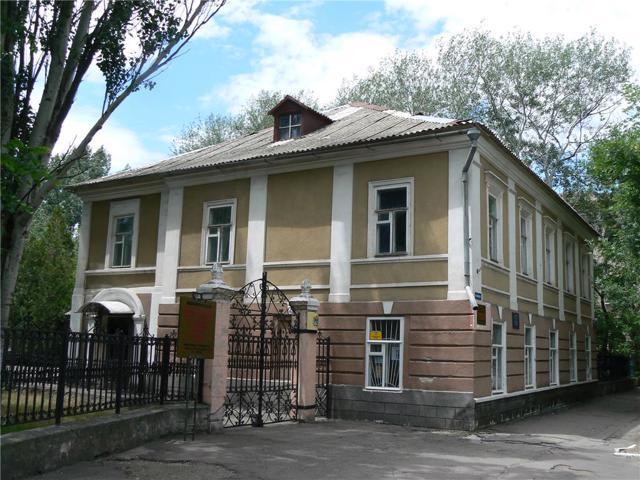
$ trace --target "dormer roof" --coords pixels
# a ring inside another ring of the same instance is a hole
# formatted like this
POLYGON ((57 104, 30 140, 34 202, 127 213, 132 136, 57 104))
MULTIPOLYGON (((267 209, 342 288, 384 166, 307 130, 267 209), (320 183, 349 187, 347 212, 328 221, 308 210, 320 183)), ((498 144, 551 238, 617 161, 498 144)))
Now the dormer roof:
POLYGON ((273 140, 275 142, 297 138, 309 134, 326 126, 332 123, 332 119, 310 107, 290 95, 286 95, 278 104, 271 109, 268 113, 274 117, 273 140), (291 127, 295 121, 295 128, 291 127))

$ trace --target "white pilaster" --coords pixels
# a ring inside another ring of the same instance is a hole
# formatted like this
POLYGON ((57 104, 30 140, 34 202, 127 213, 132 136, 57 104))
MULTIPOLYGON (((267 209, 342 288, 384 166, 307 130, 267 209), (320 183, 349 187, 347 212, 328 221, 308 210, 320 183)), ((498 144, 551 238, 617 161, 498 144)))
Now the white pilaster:
POLYGON ((536 241, 536 277, 537 285, 538 315, 543 316, 544 314, 544 308, 543 269, 544 262, 543 255, 544 248, 543 243, 543 232, 542 209, 541 201, 536 200, 535 205, 535 219, 536 241))
POLYGON ((508 179, 508 230, 509 252, 509 272, 510 310, 518 310, 517 289, 517 282, 516 247, 517 243, 516 234, 517 211, 516 196, 516 189, 515 182, 510 176, 508 179))
POLYGON ((565 320, 564 301, 564 274, 565 270, 564 261, 564 235, 561 222, 558 218, 557 241, 557 276, 558 296, 559 320, 565 320))
POLYGON ((581 318, 581 291, 582 283, 581 274, 580 249, 580 243, 578 237, 576 237, 576 241, 573 249, 574 257, 573 265, 574 267, 574 280, 576 300, 576 311, 577 323, 580 324, 582 323, 581 318))
POLYGON ((333 180, 330 263, 330 286, 329 301, 339 303, 350 301, 351 270, 352 218, 353 186, 353 164, 334 166, 333 180))
POLYGON ((78 255, 74 291, 73 290, 70 320, 70 327, 72 331, 80 331, 82 324, 82 313, 74 313, 84 304, 85 284, 85 272, 87 268, 89 249, 92 202, 84 201, 82 208, 82 214, 80 224, 78 255))
POLYGON ((155 278, 154 287, 152 294, 149 316, 149 332, 153 335, 157 335, 159 303, 162 303, 163 289, 164 255, 165 251, 166 231, 168 211, 169 192, 165 190, 161 194, 158 229, 155 278))
POLYGON ((589 266, 590 270, 589 283, 590 292, 591 306, 591 315, 590 320, 593 321, 595 317, 595 297, 596 293, 594 287, 594 257, 592 252, 589 256, 589 266))
POLYGON ((481 222, 483 219, 481 218, 480 201, 481 197, 480 166, 479 167, 480 157, 477 151, 468 172, 468 188, 469 200, 468 205, 469 211, 471 243, 471 253, 470 257, 471 265, 471 287, 474 292, 481 292, 481 281, 481 243, 481 222))
POLYGON ((183 202, 183 187, 172 187, 168 193, 163 260, 161 270, 162 297, 159 303, 176 303, 175 295, 177 284, 177 271, 179 260, 183 202))
POLYGON ((451 300, 466 299, 464 271, 464 216, 462 171, 469 151, 467 147, 463 149, 449 150, 448 161, 449 161, 448 190, 448 287, 447 298, 451 300))
POLYGON ((247 250, 245 279, 247 283, 257 279, 261 277, 263 271, 265 248, 266 224, 267 198, 267 183, 268 179, 267 175, 251 176, 250 189, 249 212, 247 240, 247 250))

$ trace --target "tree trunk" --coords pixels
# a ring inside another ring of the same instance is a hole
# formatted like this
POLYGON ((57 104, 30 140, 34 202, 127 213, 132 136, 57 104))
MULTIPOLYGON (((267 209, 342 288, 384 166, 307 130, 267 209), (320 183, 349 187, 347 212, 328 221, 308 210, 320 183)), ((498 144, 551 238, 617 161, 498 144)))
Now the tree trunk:
MULTIPOLYGON (((13 293, 15 289, 19 270, 20 262, 25 245, 28 228, 31 223, 31 216, 27 215, 15 215, 12 221, 7 222, 10 229, 4 238, 10 240, 10 244, 5 246, 5 257, 3 262, 2 283, 2 292, 1 297, 2 305, 1 310, 0 325, 4 327, 8 326, 9 318, 11 310, 13 293)), ((35 296, 38 292, 33 292, 35 296)))

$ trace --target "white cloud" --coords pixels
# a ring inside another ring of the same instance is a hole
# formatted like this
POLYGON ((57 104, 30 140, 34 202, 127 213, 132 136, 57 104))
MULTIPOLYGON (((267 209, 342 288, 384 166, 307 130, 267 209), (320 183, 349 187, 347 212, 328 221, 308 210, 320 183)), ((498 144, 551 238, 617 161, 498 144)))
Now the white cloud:
MULTIPOLYGON (((133 168, 139 167, 166 158, 166 153, 147 150, 142 141, 134 131, 125 127, 110 119, 106 124, 95 136, 90 146, 95 149, 103 145, 112 158, 111 172, 117 172, 128 164, 133 168)), ((54 149, 54 153, 64 153, 72 146, 80 142, 89 129, 95 122, 99 114, 97 110, 89 108, 78 108, 70 112, 64 124, 58 141, 54 149)))
POLYGON ((391 54, 396 48, 397 38, 391 35, 364 31, 344 33, 335 36, 314 34, 314 24, 309 19, 293 19, 277 15, 261 13, 254 9, 247 9, 243 14, 232 17, 234 22, 248 21, 259 28, 253 45, 257 58, 252 72, 232 76, 225 86, 215 88, 199 99, 206 104, 216 99, 226 102, 232 111, 236 110, 260 89, 294 92, 302 90, 313 92, 321 104, 330 103, 345 78, 365 74, 368 68, 375 66, 382 58, 391 54))
POLYGON ((409 18, 422 33, 421 39, 428 44, 432 32, 442 29, 442 36, 458 33, 466 29, 480 26, 498 35, 517 30, 529 32, 538 37, 561 34, 570 39, 578 38, 594 27, 599 33, 607 38, 614 37, 633 49, 632 63, 637 72, 640 72, 640 36, 637 31, 637 23, 634 19, 640 18, 640 3, 628 0, 610 0, 606 2, 599 0, 540 0, 533 2, 498 0, 491 0, 480 3, 469 0, 459 0, 455 2, 448 2, 429 0, 385 0, 386 13, 400 13, 409 18))

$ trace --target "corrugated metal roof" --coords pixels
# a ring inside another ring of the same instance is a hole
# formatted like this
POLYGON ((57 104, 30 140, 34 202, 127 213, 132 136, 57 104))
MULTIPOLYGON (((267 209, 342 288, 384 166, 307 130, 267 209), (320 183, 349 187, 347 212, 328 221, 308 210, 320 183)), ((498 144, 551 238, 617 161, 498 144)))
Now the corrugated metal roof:
POLYGON ((360 103, 354 103, 333 108, 322 113, 334 121, 329 125, 299 138, 273 143, 273 129, 269 128, 238 138, 169 158, 152 165, 119 173, 82 183, 76 186, 101 184, 121 180, 166 174, 173 174, 198 169, 242 162, 253 159, 308 152, 316 150, 403 136, 410 133, 426 132, 465 123, 463 121, 446 119, 439 121, 432 117, 411 116, 398 112, 387 110, 381 111, 382 107, 360 103))

